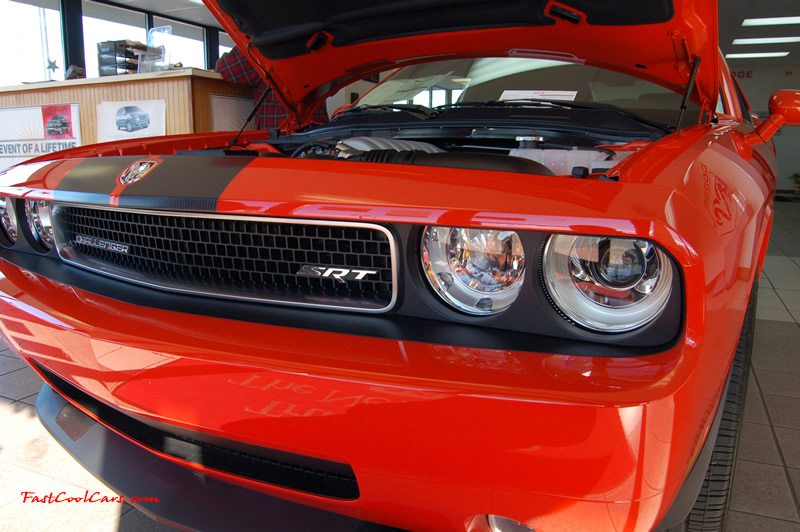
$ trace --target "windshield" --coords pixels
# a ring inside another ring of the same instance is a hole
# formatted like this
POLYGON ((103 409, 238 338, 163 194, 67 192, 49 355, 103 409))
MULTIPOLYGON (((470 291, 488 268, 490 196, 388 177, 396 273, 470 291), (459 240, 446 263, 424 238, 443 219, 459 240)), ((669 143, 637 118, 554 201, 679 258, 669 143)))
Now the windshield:
POLYGON ((127 113, 142 113, 143 111, 139 108, 136 106, 127 106, 124 108, 127 113))
MULTIPOLYGON (((609 104, 664 125, 675 125, 679 116, 682 95, 654 83, 616 72, 575 63, 527 58, 475 58, 432 62, 401 68, 358 101, 358 106, 401 104, 414 104, 434 107, 477 102, 536 99, 595 104, 609 104)), ((696 104, 690 102, 683 124, 697 122, 700 110, 696 104)))

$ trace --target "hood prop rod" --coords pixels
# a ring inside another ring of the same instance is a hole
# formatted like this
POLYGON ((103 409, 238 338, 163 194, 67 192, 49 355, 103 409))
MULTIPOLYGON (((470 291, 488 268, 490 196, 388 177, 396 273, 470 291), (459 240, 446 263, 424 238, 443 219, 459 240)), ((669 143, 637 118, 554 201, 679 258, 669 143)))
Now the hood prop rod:
POLYGON ((232 147, 236 146, 239 138, 247 126, 253 118, 255 114, 260 107, 264 101, 267 95, 271 91, 271 86, 268 86, 266 90, 262 94, 255 104, 253 108, 246 119, 242 127, 237 134, 230 143, 231 148, 232 147))
POLYGON ((692 68, 685 93, 681 104, 678 122, 676 127, 676 131, 680 129, 682 121, 691 93, 694 88, 696 77, 701 60, 700 56, 693 58, 692 64, 692 68))

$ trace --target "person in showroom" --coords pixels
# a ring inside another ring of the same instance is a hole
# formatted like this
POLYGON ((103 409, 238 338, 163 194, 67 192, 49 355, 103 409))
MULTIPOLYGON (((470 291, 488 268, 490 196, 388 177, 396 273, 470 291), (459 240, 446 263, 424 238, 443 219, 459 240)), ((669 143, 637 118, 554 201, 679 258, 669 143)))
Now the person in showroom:
MULTIPOLYGON (((268 91, 267 95, 254 116, 257 129, 263 130, 278 129, 289 113, 272 91, 272 87, 261 78, 258 72, 247 57, 237 45, 228 52, 222 55, 216 64, 215 70, 221 74, 225 80, 242 85, 254 87, 254 97, 256 102, 268 91)), ((313 122, 320 124, 327 122, 329 118, 323 104, 316 109, 313 118, 313 122)))

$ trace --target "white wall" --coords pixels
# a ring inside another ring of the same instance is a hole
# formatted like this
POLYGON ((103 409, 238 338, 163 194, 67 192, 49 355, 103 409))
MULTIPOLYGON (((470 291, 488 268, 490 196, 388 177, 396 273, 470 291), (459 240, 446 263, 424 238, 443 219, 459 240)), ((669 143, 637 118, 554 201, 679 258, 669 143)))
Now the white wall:
MULTIPOLYGON (((770 95, 780 89, 800 89, 800 65, 787 66, 783 67, 773 66, 768 67, 755 64, 743 65, 737 60, 732 60, 730 66, 745 93, 752 108, 760 116, 764 117, 768 116, 768 103, 770 95)), ((794 182, 786 177, 800 171, 800 127, 783 127, 774 138, 778 157, 779 169, 779 178, 777 188, 781 190, 794 190, 794 182)))

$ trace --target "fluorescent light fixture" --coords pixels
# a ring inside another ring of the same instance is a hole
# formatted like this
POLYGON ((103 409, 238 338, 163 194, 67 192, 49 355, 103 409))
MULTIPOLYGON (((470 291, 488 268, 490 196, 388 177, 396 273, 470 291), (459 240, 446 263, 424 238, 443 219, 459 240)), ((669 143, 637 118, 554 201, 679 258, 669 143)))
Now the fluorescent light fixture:
POLYGON ((754 26, 779 25, 800 24, 800 16, 793 16, 789 17, 782 17, 760 18, 745 19, 742 24, 742 26, 754 26))
POLYGON ((790 52, 763 52, 759 53, 736 53, 726 54, 725 58, 732 59, 739 59, 760 58, 783 57, 788 56, 790 52))
POLYGON ((770 44, 775 44, 796 43, 800 42, 800 36, 793 37, 778 37, 756 38, 738 38, 733 41, 733 45, 747 45, 770 44))

